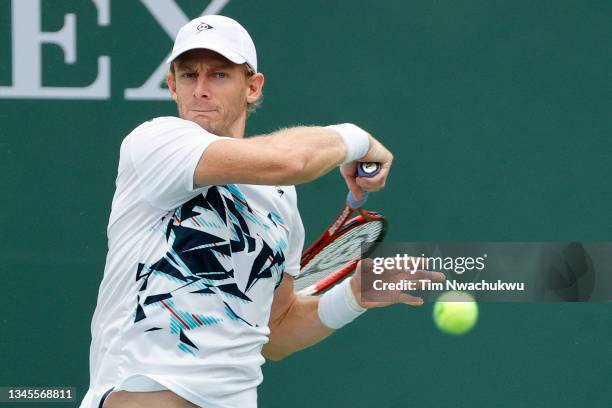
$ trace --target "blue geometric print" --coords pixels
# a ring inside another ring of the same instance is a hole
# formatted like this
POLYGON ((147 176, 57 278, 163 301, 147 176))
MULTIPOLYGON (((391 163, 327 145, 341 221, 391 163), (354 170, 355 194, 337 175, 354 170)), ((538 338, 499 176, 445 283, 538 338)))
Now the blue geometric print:
POLYGON ((199 351, 198 345, 186 333, 222 323, 224 319, 207 314, 202 310, 182 310, 175 300, 184 299, 189 301, 179 304, 199 305, 191 300, 193 296, 216 297, 224 304, 225 317, 231 321, 239 321, 248 326, 259 326, 238 315, 228 302, 247 305, 253 302, 248 293, 259 282, 273 279, 270 283, 277 286, 282 278, 285 262, 285 254, 287 247, 286 234, 270 234, 265 232, 274 229, 286 229, 286 224, 280 216, 272 211, 264 213, 252 208, 237 185, 225 185, 212 187, 177 208, 168 223, 165 235, 168 248, 165 254, 158 260, 149 264, 139 264, 136 273, 136 281, 139 286, 134 321, 146 332, 165 330, 176 336, 178 349, 193 356, 199 351), (242 253, 252 254, 253 262, 249 270, 240 272, 249 275, 245 287, 240 288, 234 274, 232 258, 242 253), (147 327, 147 317, 158 316, 166 316, 167 327, 147 327))

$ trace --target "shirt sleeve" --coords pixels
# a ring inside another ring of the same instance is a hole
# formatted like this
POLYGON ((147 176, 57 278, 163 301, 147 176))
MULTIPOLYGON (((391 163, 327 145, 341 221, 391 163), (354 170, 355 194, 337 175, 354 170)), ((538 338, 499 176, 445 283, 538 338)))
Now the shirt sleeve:
POLYGON ((145 199, 152 205, 164 210, 170 210, 175 208, 192 198, 207 187, 195 189, 193 179, 195 170, 203 153, 211 143, 222 138, 211 134, 193 122, 172 117, 154 119, 142 125, 129 135, 128 148, 128 153, 138 180, 138 184, 145 199))
POLYGON ((300 272, 301 255, 303 250, 305 235, 303 223, 297 207, 297 197, 294 189, 293 194, 293 216, 290 225, 289 237, 285 267, 284 272, 294 277, 300 272))

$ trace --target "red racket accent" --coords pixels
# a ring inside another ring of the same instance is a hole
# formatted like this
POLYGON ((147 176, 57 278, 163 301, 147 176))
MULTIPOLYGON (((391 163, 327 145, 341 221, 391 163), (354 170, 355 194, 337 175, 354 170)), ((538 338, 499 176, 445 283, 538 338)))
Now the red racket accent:
POLYGON ((386 232, 387 223, 384 217, 376 212, 359 210, 360 214, 346 222, 346 214, 343 210, 331 225, 337 225, 338 219, 344 219, 334 234, 329 234, 329 228, 303 253, 300 273, 294 282, 295 290, 300 294, 319 294, 330 288, 354 272, 357 262, 361 257, 361 246, 368 243, 373 244, 382 240, 386 232))
POLYGON ((348 222, 346 222, 347 218, 356 210, 351 208, 347 204, 345 207, 331 224, 326 231, 303 252, 301 259, 301 266, 302 268, 318 253, 332 241, 335 240, 340 233, 344 233, 358 225, 366 222, 378 220, 384 220, 384 217, 379 213, 372 211, 366 211, 359 209, 359 215, 348 222), (329 232, 333 230, 333 234, 329 232))
MULTIPOLYGON (((370 244, 369 249, 363 253, 367 256, 374 246, 384 238, 387 228, 387 223, 384 217, 376 212, 353 208, 350 203, 355 207, 360 207, 367 201, 368 193, 363 192, 362 200, 357 201, 350 192, 344 207, 323 234, 304 251, 301 258, 301 269, 294 281, 294 289, 298 294, 309 295, 319 294, 327 290, 354 272, 357 264, 361 257, 363 244, 370 244), (356 217, 348 219, 355 211, 359 213, 356 217)), ((356 174, 360 177, 374 177, 380 170, 380 165, 376 163, 360 163, 356 174)))
POLYGON ((350 274, 352 274, 356 268, 358 261, 356 260, 350 262, 344 267, 337 271, 322 279, 318 282, 313 285, 307 287, 298 291, 298 294, 303 295, 313 295, 321 293, 335 285, 341 281, 350 274))

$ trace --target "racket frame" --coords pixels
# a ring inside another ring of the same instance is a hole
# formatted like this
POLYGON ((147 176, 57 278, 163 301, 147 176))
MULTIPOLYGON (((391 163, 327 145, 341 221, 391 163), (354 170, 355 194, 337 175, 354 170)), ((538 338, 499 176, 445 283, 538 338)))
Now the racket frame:
MULTIPOLYGON (((323 234, 306 249, 303 254, 301 260, 301 269, 305 266, 319 253, 332 242, 357 227, 372 221, 378 221, 382 222, 382 229, 376 242, 381 242, 387 231, 388 224, 385 218, 377 212, 351 208, 347 203, 343 209, 323 234), (347 219, 355 210, 359 214, 353 218, 347 219)), ((349 262, 337 270, 313 284, 298 291, 297 295, 318 295, 329 289, 354 272, 359 260, 354 260, 349 262)))

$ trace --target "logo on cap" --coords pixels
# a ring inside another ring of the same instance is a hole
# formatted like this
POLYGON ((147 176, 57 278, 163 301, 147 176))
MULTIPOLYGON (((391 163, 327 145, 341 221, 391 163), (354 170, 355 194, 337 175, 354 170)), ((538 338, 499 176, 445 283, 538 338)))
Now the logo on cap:
POLYGON ((197 27, 198 32, 202 32, 204 30, 212 29, 213 27, 208 24, 204 22, 200 22, 200 23, 197 27))

